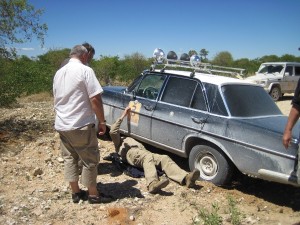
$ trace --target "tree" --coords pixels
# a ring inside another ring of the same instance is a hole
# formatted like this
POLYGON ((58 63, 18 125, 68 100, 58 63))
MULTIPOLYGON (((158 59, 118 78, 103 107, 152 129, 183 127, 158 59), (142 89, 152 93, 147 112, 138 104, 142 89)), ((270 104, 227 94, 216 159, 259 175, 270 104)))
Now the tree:
POLYGON ((201 49, 200 52, 199 51, 202 60, 207 60, 207 56, 209 52, 210 51, 208 51, 205 49, 201 49))
POLYGON ((279 62, 280 60, 278 56, 276 55, 266 55, 260 58, 261 63, 266 62, 279 62))
POLYGON ((298 59, 294 56, 289 54, 285 54, 281 56, 280 59, 281 61, 290 62, 296 62, 297 60, 298 59))
POLYGON ((194 50, 190 50, 188 53, 188 54, 190 57, 194 55, 198 55, 196 51, 194 50))
POLYGON ((27 0, 1 0, 0 3, 0 56, 5 57, 10 57, 15 55, 15 48, 7 49, 6 46, 15 43, 24 43, 30 41, 35 37, 40 41, 42 46, 44 45, 44 38, 48 29, 47 25, 40 23, 40 17, 44 11, 40 9, 35 10, 34 6, 27 3, 27 0))
POLYGON ((68 48, 63 48, 65 49, 55 50, 56 49, 50 50, 44 54, 39 56, 38 57, 39 62, 47 65, 53 68, 53 73, 55 73, 57 69, 59 69, 61 64, 65 59, 69 57, 70 49, 68 48))
POLYGON ((111 80, 112 80, 116 77, 117 71, 119 64, 119 60, 118 56, 111 57, 105 56, 101 56, 100 60, 98 61, 94 61, 92 64, 92 68, 93 68, 95 72, 97 77, 100 77, 101 80, 104 80, 105 85, 110 84, 111 84, 111 80))
POLYGON ((231 54, 227 51, 223 51, 221 52, 220 52, 216 55, 212 61, 212 63, 220 66, 231 66, 233 62, 233 58, 231 54))
POLYGON ((120 61, 120 64, 118 77, 120 81, 130 81, 137 77, 143 71, 146 69, 149 69, 151 64, 151 61, 146 59, 145 56, 137 52, 130 55, 126 55, 123 60, 120 61))
POLYGON ((246 69, 245 76, 245 77, 248 76, 255 74, 255 73, 258 69, 260 65, 260 63, 256 60, 250 60, 246 58, 240 58, 242 59, 235 60, 232 66, 234 67, 246 69))

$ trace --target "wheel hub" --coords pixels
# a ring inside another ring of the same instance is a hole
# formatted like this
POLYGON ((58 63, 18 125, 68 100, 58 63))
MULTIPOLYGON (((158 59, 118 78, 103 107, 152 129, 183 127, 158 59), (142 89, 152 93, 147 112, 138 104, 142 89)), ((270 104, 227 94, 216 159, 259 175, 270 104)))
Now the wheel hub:
POLYGON ((203 175, 211 178, 216 175, 217 171, 217 166, 218 168, 216 161, 210 156, 203 156, 205 157, 201 158, 200 163, 199 161, 201 171, 203 175))

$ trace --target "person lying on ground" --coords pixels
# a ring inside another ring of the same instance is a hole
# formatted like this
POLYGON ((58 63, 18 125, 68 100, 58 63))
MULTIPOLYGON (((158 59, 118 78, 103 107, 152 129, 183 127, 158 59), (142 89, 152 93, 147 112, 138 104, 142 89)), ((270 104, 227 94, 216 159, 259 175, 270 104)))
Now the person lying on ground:
POLYGON ((121 137, 120 132, 120 127, 124 118, 127 116, 127 118, 130 122, 130 107, 126 107, 121 116, 115 122, 111 127, 109 134, 114 144, 116 151, 122 160, 133 166, 143 169, 145 176, 149 193, 154 194, 158 192, 169 184, 169 178, 189 188, 193 186, 200 175, 200 170, 195 170, 189 173, 179 167, 169 156, 165 155, 156 154, 149 151, 139 142, 134 139, 130 137, 121 137), (168 176, 159 179, 156 168, 161 170, 168 176))

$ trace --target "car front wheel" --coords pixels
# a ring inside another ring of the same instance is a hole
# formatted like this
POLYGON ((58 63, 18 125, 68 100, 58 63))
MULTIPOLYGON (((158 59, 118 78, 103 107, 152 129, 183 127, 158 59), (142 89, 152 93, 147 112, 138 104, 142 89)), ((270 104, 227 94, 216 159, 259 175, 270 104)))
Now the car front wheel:
POLYGON ((229 183, 232 177, 233 171, 233 167, 231 163, 227 159, 224 155, 214 148, 206 145, 198 145, 193 147, 189 156, 189 164, 190 170, 198 169, 200 172, 200 179, 208 181, 220 186, 229 183))

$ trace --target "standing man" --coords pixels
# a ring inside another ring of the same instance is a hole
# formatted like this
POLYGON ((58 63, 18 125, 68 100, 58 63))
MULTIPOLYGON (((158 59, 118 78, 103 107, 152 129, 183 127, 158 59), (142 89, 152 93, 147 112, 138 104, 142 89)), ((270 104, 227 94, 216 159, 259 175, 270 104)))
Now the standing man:
POLYGON ((133 166, 135 166, 144 170, 147 186, 149 193, 154 194, 156 193, 169 184, 169 180, 167 178, 163 178, 159 180, 157 173, 156 167, 162 170, 171 179, 189 188, 193 186, 200 175, 200 170, 195 170, 189 173, 181 169, 169 156, 152 153, 145 149, 143 145, 130 137, 121 137, 119 129, 124 118, 127 116, 127 119, 130 120, 130 107, 126 107, 122 114, 120 118, 119 117, 111 127, 110 135, 115 147, 115 149, 119 156, 126 162, 133 166))
POLYGON ((81 45, 77 45, 70 51, 70 61, 56 72, 53 83, 54 107, 56 113, 55 124, 55 128, 59 133, 61 141, 61 150, 65 163, 64 172, 65 180, 69 182, 72 190, 72 199, 75 204, 86 197, 86 192, 80 189, 78 183, 79 179, 78 166, 78 161, 81 160, 83 164, 81 179, 81 183, 88 188, 88 200, 90 204, 110 202, 112 198, 102 197, 98 193, 96 184, 97 172, 97 167, 99 160, 98 140, 96 136, 95 123, 95 113, 99 122, 97 131, 99 135, 103 135, 106 131, 106 126, 101 95, 103 90, 96 77, 93 69, 85 65, 89 58, 87 49, 81 45))
MULTIPOLYGON (((284 132, 282 141, 285 148, 288 149, 288 147, 292 137, 292 130, 294 126, 298 120, 300 116, 300 79, 299 79, 296 90, 295 91, 294 96, 292 100, 292 107, 290 111, 288 119, 284 132)), ((300 179, 300 144, 298 147, 298 164, 297 175, 299 181, 300 179)))
MULTIPOLYGON (((89 64, 93 58, 95 54, 95 50, 93 46, 87 42, 85 42, 81 45, 83 46, 87 49, 88 53, 87 55, 87 59, 85 65, 89 66, 89 64)), ((67 64, 70 60, 70 57, 67 58, 61 63, 60 68, 61 68, 67 64)), ((82 167, 83 167, 82 162, 80 159, 78 163, 79 168, 79 172, 81 175, 82 167)))

